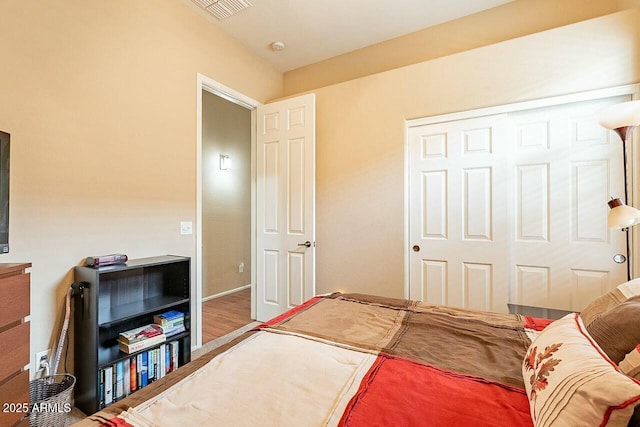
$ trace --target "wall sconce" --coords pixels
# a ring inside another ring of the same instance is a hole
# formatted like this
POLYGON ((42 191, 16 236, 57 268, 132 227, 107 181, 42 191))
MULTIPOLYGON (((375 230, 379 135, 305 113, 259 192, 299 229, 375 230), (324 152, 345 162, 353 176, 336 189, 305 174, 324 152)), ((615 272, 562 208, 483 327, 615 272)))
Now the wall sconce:
POLYGON ((227 170, 231 169, 232 163, 232 161, 229 155, 225 155, 221 154, 220 157, 220 169, 223 170, 227 170))
POLYGON ((631 266, 629 261, 630 249, 630 244, 629 227, 640 223, 640 211, 628 205, 627 160, 627 155, 626 144, 633 132, 636 126, 640 125, 640 100, 630 101, 614 105, 603 110, 599 114, 599 124, 606 128, 615 131, 622 141, 623 155, 624 193, 624 200, 616 198, 608 202, 608 205, 611 209, 608 216, 608 227, 611 229, 622 229, 626 234, 626 259, 620 255, 616 255, 613 259, 617 262, 627 262, 627 274, 628 280, 631 280, 631 266))

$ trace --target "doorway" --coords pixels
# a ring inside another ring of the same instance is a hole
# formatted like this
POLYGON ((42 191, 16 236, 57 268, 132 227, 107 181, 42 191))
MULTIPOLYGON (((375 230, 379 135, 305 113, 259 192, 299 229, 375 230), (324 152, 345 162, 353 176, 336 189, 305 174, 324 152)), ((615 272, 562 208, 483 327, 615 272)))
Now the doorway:
POLYGON ((194 327, 193 348, 200 348, 203 343, 203 302, 218 300, 226 301, 236 294, 247 295, 251 298, 249 320, 255 318, 255 263, 253 257, 255 245, 255 209, 252 202, 255 194, 255 150, 252 143, 255 137, 255 112, 258 102, 199 73, 197 80, 197 149, 196 175, 197 179, 195 285, 192 311, 195 315, 191 322, 194 327))
POLYGON ((203 292, 203 221, 204 167, 221 167, 223 160, 230 160, 233 168, 233 158, 214 157, 214 166, 205 163, 203 153, 203 131, 202 114, 204 93, 208 92, 250 111, 251 154, 250 173, 251 200, 250 207, 250 260, 251 319, 267 320, 315 296, 315 94, 308 94, 269 103, 265 105, 198 73, 197 80, 197 97, 196 228, 195 287, 192 311, 193 349, 202 348, 203 292))
POLYGON ((203 344, 251 322, 250 300, 252 254, 251 249, 251 110, 203 90, 202 97, 202 150, 201 154, 202 172, 202 266, 203 344))

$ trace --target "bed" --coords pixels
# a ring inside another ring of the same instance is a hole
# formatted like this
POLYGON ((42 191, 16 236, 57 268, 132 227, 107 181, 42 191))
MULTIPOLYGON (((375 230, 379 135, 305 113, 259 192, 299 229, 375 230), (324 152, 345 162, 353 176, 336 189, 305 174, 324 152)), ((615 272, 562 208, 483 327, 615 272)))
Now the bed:
MULTIPOLYGON (((575 312, 557 321, 518 315, 475 311, 368 295, 339 293, 314 298, 201 357, 139 391, 80 422, 78 426, 197 426, 454 426, 639 425, 633 413, 640 400, 640 381, 632 375, 640 356, 639 337, 627 353, 622 345, 615 348, 623 360, 613 361, 589 333, 588 326, 575 312), (630 364, 625 374, 618 365, 630 364)), ((609 324, 600 321, 613 311, 640 307, 640 299, 627 293, 612 300, 602 297, 586 315, 605 337, 610 333, 609 324)), ((632 331, 629 342, 637 338, 632 331)))

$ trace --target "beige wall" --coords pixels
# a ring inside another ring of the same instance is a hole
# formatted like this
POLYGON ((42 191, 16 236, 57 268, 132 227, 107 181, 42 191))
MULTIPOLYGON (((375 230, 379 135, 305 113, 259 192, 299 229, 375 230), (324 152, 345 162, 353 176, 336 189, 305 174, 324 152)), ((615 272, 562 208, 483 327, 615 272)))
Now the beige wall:
POLYGON ((0 262, 32 261, 31 320, 31 353, 50 347, 50 337, 58 332, 53 323, 59 317, 64 295, 73 278, 73 266, 80 264, 86 256, 123 252, 134 258, 166 254, 195 256, 195 235, 180 236, 179 221, 195 221, 196 193, 196 76, 199 72, 261 102, 280 96, 283 76, 178 0, 56 0, 44 3, 39 0, 5 0, 1 2, 2 32, 0 39, 0 129, 11 133, 11 195, 10 254, 0 256, 0 262))
POLYGON ((631 10, 528 36, 315 90, 317 102, 317 292, 322 293, 334 291, 364 292, 403 298, 404 258, 407 249, 404 245, 404 120, 633 83, 640 81, 640 10, 631 10))
POLYGON ((203 90, 202 190, 203 288, 203 297, 210 296, 251 284, 251 111, 203 90), (221 170, 219 164, 220 154, 230 155, 233 167, 229 170, 221 170), (244 263, 244 271, 239 273, 239 263, 244 263))
MULTIPOLYGON (((108 1, 54 0, 43 7, 40 0, 7 0, 0 3, 2 22, 0 82, 0 129, 12 133, 10 255, 1 255, 0 262, 32 262, 32 354, 50 346, 64 295, 73 277, 73 267, 89 256, 123 251, 133 258, 169 253, 195 256, 195 236, 179 236, 179 221, 195 221, 196 175, 196 75, 197 71, 254 99, 264 101, 282 97, 282 75, 221 32, 185 4, 176 0, 112 0, 108 1)), ((640 81, 638 46, 639 12, 626 12, 381 73, 317 90, 317 131, 318 293, 337 289, 403 296, 403 167, 405 119, 640 81)))
POLYGON ((640 6, 640 0, 517 0, 501 6, 380 43, 284 73, 284 94, 289 95, 373 74, 488 45, 608 14, 627 8, 640 6))

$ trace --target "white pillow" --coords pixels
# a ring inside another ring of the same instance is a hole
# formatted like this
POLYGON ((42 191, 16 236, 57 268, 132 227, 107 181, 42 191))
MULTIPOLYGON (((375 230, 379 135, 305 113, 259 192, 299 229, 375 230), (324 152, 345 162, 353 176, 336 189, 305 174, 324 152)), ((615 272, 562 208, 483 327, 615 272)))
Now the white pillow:
POLYGON ((629 376, 640 380, 640 344, 630 352, 626 356, 619 364, 619 368, 621 372, 629 376))
POLYGON ((636 405, 640 402, 640 382, 632 379, 619 372, 617 366, 609 359, 588 334, 579 314, 572 313, 554 322, 542 331, 532 343, 529 348, 523 364, 523 376, 527 393, 533 422, 536 427, 550 426, 626 426, 636 405))

